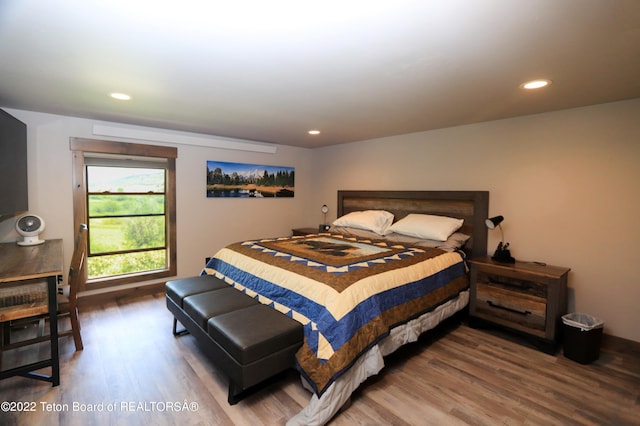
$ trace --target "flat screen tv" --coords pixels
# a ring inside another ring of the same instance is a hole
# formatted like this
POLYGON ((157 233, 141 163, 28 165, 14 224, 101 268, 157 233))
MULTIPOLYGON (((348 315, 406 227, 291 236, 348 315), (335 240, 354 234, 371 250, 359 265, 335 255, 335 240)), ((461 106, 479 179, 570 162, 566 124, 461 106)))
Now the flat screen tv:
POLYGON ((0 108, 0 222, 28 210, 27 154, 27 132, 26 125, 0 108))

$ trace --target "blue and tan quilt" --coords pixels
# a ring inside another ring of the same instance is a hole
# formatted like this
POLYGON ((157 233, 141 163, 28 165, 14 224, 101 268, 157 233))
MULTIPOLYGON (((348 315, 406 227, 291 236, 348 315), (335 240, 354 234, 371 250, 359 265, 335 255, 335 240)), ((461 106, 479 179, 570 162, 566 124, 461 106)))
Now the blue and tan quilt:
POLYGON ((221 249, 207 264, 202 274, 215 275, 241 291, 295 319, 304 325, 304 343, 296 356, 297 366, 318 396, 365 351, 389 333, 392 328, 431 310, 454 297, 469 286, 467 272, 463 259, 458 253, 426 248, 411 247, 382 241, 360 239, 336 234, 315 234, 302 237, 289 237, 247 241, 233 244, 221 249))

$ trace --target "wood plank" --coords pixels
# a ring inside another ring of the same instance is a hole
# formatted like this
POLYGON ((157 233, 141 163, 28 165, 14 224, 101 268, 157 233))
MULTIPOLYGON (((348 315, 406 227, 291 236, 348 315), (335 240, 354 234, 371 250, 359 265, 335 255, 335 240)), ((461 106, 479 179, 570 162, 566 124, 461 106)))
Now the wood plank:
POLYGON ((20 246, 14 243, 4 243, 0 244, 0 264, 2 267, 0 270, 0 283, 13 282, 17 280, 26 280, 38 278, 45 278, 49 276, 63 274, 62 239, 53 239, 51 240, 46 240, 45 243, 31 246, 20 246))
MULTIPOLYGON (((369 379, 353 396, 351 405, 332 420, 330 425, 377 424, 411 425, 415 424, 480 425, 511 424, 602 424, 633 425, 640 417, 640 344, 607 337, 603 341, 599 361, 584 366, 561 355, 547 355, 504 332, 468 328, 464 322, 454 320, 386 358, 387 367, 379 375, 369 379)), ((171 315, 166 308, 164 294, 160 292, 89 305, 80 312, 85 350, 75 353, 72 337, 61 339, 61 386, 53 388, 49 384, 18 377, 0 380, 0 401, 36 401, 36 411, 0 413, 0 423, 10 425, 109 425, 113 424, 196 425, 266 425, 281 424, 301 410, 310 397, 294 371, 282 375, 236 405, 227 405, 227 378, 204 356, 191 336, 175 338, 171 333, 171 315), (72 412, 73 403, 84 404, 116 403, 117 412, 72 412), (152 410, 153 402, 186 402, 197 403, 197 411, 152 410), (42 403, 69 407, 67 411, 45 412, 42 403)), ((46 356, 45 343, 41 350, 22 348, 4 353, 4 363, 46 356)), ((36 330, 24 329, 25 335, 36 330)))

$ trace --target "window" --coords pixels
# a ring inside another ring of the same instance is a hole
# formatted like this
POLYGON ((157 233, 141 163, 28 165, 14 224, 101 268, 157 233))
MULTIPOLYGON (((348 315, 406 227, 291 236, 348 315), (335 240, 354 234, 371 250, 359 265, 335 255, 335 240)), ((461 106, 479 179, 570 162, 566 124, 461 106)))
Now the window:
POLYGON ((85 223, 89 226, 86 266, 83 271, 87 279, 86 288, 92 289, 176 275, 175 230, 175 168, 176 148, 72 138, 70 143, 74 158, 74 220, 76 224, 85 223))

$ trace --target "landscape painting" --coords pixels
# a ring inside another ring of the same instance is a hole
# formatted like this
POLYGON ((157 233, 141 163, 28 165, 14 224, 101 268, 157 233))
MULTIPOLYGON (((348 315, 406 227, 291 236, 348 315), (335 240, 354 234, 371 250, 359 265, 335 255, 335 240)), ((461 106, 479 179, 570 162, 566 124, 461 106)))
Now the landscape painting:
POLYGON ((214 161, 207 161, 207 177, 206 187, 207 197, 244 198, 278 197, 276 198, 294 197, 295 191, 294 183, 295 171, 293 167, 274 166, 214 161))

